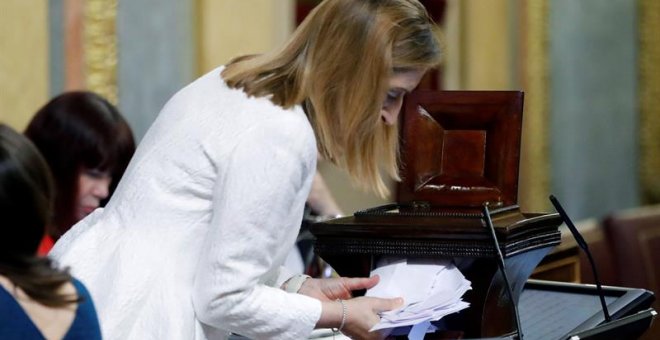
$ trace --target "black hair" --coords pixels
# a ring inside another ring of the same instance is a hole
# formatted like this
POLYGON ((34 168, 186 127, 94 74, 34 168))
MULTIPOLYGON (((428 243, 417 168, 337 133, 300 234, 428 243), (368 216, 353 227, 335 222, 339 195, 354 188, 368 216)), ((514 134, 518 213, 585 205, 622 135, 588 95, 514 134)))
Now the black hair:
MULTIPOLYGON (((78 189, 78 177, 83 169, 92 169, 110 172, 112 179, 109 190, 110 197, 128 164, 135 150, 135 142, 130 128, 115 106, 102 97, 94 93, 85 91, 76 91, 62 94, 54 98, 37 112, 25 131, 25 135, 35 144, 46 160, 54 176, 56 188, 55 211, 52 227, 48 233, 55 239, 68 230, 77 220, 75 213, 75 205, 78 189)), ((100 203, 105 205, 107 199, 100 203)))
POLYGON ((47 306, 61 306, 79 301, 76 295, 63 295, 57 292, 61 286, 72 279, 66 270, 59 270, 53 266, 50 259, 36 256, 37 249, 52 216, 54 192, 53 181, 47 164, 33 144, 25 137, 4 124, 0 124, 0 214, 3 218, 0 227, 0 274, 6 277, 34 300, 47 306))

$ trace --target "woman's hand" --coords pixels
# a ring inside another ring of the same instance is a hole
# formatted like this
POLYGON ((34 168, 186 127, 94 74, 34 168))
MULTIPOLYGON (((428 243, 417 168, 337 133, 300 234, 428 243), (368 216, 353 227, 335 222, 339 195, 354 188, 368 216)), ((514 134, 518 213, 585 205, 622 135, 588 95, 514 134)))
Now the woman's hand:
POLYGON ((323 311, 317 327, 334 328, 339 328, 344 320, 341 332, 354 339, 380 340, 386 338, 389 333, 387 330, 370 332, 368 330, 381 321, 379 313, 401 307, 404 300, 400 298, 388 299, 369 297, 352 298, 352 291, 373 288, 379 281, 378 275, 370 278, 351 278, 309 279, 305 280, 298 293, 313 297, 322 301, 323 311), (335 300, 345 300, 340 302, 335 300), (344 306, 346 307, 344 316, 344 306))
POLYGON ((370 332, 369 330, 380 321, 379 313, 399 308, 403 305, 403 299, 399 298, 391 299, 387 299, 371 297, 360 297, 340 302, 338 301, 326 301, 322 303, 323 309, 321 317, 316 327, 336 328, 340 328, 343 319, 344 323, 341 332, 353 339, 379 340, 384 339, 389 335, 389 330, 374 331, 370 332), (343 309, 342 303, 347 308, 343 309))
POLYGON ((390 330, 368 331, 380 321, 379 313, 399 308, 403 305, 403 298, 388 299, 369 297, 359 297, 357 298, 345 301, 347 312, 347 316, 346 323, 341 331, 346 335, 353 339, 385 339, 389 334, 390 330))
POLYGON ((310 278, 305 280, 298 292, 300 294, 306 295, 324 301, 334 301, 340 299, 344 300, 352 298, 352 291, 357 290, 368 289, 376 285, 379 281, 379 276, 374 276, 370 278, 344 278, 346 277, 323 279, 314 279, 310 278))

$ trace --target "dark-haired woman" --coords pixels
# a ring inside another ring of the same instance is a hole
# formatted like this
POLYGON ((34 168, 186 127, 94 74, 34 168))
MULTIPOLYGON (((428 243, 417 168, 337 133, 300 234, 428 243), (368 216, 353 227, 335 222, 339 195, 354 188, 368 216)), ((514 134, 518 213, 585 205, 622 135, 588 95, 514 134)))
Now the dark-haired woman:
POLYGON ((135 149, 135 145, 131 129, 114 105, 95 93, 82 91, 64 93, 54 98, 37 112, 25 131, 25 135, 35 144, 46 160, 53 174, 56 186, 55 210, 53 224, 49 226, 47 234, 40 246, 39 253, 46 254, 54 242, 74 224, 105 203, 114 190, 126 167, 135 149))
POLYGON ((67 273, 54 267, 49 259, 36 256, 36 251, 51 216, 54 190, 48 166, 34 146, 23 136, 6 126, 0 124, 0 215, 2 219, 0 226, 0 316, 0 339, 100 339, 100 330, 95 310, 90 295, 82 284, 67 273))

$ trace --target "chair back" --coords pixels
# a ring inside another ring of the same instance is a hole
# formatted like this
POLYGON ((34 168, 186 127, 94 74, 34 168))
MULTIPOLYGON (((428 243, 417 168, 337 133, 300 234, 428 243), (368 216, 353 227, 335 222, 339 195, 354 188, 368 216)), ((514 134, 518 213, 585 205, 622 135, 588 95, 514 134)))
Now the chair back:
MULTIPOLYGON (((620 285, 628 287, 645 288, 655 293, 656 299, 653 308, 660 311, 660 302, 657 297, 660 292, 660 205, 656 205, 629 210, 613 214, 604 219, 603 225, 611 246, 616 264, 620 285)), ((642 339, 660 339, 660 323, 656 322, 642 339)))

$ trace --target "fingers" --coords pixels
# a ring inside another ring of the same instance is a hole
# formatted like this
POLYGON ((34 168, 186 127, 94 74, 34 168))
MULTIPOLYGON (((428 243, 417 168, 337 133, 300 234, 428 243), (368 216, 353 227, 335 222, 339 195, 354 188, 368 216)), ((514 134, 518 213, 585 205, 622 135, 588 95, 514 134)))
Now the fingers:
POLYGON ((379 277, 378 275, 368 278, 343 278, 344 284, 349 291, 359 290, 364 289, 369 289, 375 286, 379 281, 379 277))
POLYGON ((386 312, 392 310, 399 308, 404 305, 404 300, 401 298, 383 299, 385 298, 373 298, 374 302, 373 303, 373 308, 376 313, 386 312))

